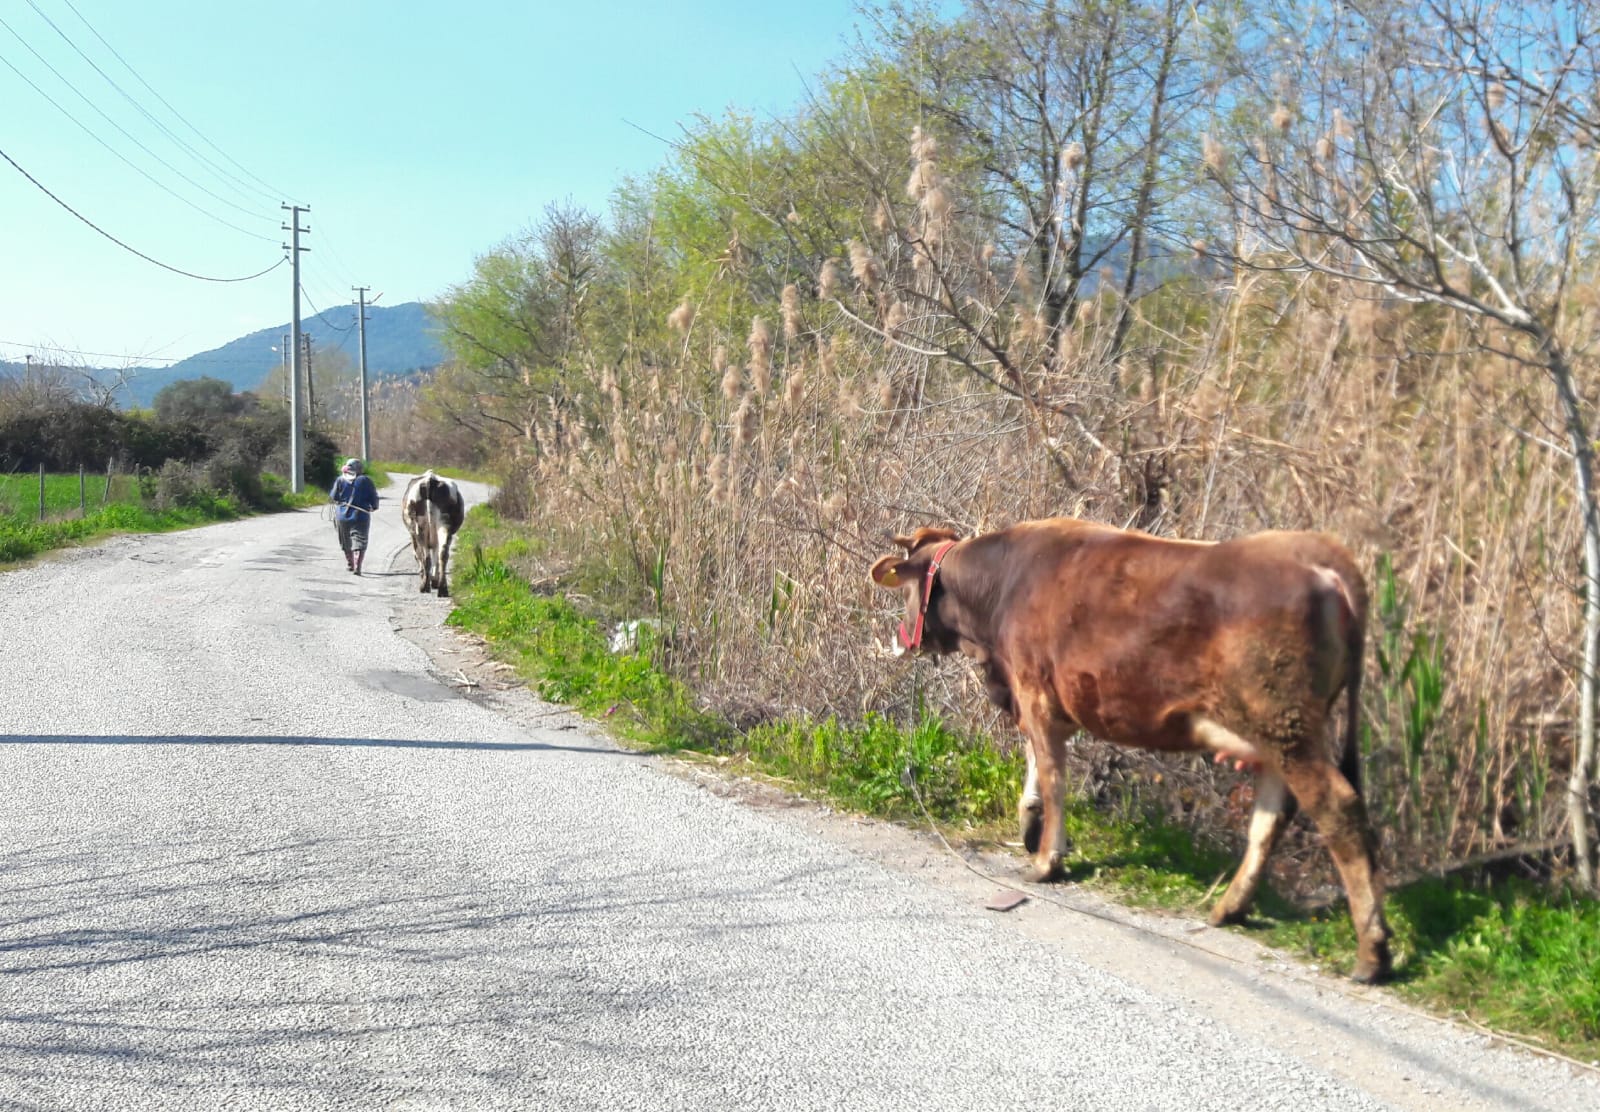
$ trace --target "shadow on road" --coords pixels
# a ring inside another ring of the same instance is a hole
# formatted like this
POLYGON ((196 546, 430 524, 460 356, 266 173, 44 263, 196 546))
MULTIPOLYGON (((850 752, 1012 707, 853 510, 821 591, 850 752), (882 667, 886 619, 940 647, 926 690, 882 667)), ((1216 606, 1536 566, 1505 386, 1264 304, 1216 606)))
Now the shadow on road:
POLYGON ((563 744, 536 741, 506 742, 380 738, 330 738, 287 736, 242 736, 166 735, 132 736, 37 735, 0 735, 0 748, 9 745, 118 745, 269 746, 292 746, 319 747, 328 746, 492 751, 565 751, 626 758, 643 757, 644 753, 612 748, 603 745, 563 744))

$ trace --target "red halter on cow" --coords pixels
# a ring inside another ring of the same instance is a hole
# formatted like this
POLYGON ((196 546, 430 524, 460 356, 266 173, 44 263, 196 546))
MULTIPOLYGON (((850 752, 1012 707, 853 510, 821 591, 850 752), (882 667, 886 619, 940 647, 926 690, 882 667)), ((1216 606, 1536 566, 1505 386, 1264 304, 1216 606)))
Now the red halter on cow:
POLYGON ((1317 825, 1341 874, 1359 940, 1355 980, 1372 983, 1391 974, 1391 956, 1373 837, 1361 798, 1357 722, 1367 606, 1365 581, 1348 551, 1329 535, 1275 531, 1218 543, 1170 540, 1073 519, 1049 519, 966 539, 947 529, 924 528, 896 541, 908 555, 880 557, 870 571, 875 584, 903 592, 906 610, 899 637, 908 649, 940 654, 962 652, 983 666, 990 698, 1011 716, 1029 741, 1029 777, 1018 810, 1036 879, 1058 875, 1064 850, 1065 745, 1076 729, 1122 745, 1169 751, 1208 751, 1259 770, 1245 861, 1210 916, 1214 924, 1240 921, 1254 899, 1267 859, 1297 800, 1317 825), (1347 704, 1343 755, 1337 766, 1329 753, 1332 715, 1342 693, 1347 704))

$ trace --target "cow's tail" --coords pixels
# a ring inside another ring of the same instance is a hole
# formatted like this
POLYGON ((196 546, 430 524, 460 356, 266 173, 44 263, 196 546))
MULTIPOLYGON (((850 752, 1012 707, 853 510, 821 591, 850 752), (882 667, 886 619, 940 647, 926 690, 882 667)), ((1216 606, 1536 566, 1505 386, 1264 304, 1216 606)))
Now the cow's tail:
POLYGON ((1360 691, 1364 667, 1364 631, 1357 629, 1347 642, 1350 662, 1346 685, 1346 705, 1344 745, 1339 764, 1340 771, 1360 798, 1363 794, 1362 784, 1360 691))
POLYGON ((1347 623, 1343 630, 1345 645, 1345 684, 1346 706, 1344 737, 1339 769, 1359 797, 1363 796, 1361 740, 1361 702, 1360 695, 1365 665, 1364 659, 1368 604, 1366 583, 1352 560, 1347 568, 1341 569, 1340 578, 1348 608, 1347 623))

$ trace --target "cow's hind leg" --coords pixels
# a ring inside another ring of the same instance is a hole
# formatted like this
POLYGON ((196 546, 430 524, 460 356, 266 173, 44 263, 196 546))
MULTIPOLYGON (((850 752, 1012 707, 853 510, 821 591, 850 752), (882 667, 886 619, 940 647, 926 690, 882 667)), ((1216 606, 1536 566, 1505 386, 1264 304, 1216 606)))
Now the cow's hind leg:
POLYGON ((437 593, 439 597, 449 597, 447 570, 451 546, 454 536, 452 532, 445 531, 444 540, 441 546, 437 575, 437 593))
POLYGON ((1018 803, 1018 815, 1022 841, 1027 853, 1032 854, 1037 852, 1041 838, 1043 806, 1038 783, 1037 764, 1031 740, 1025 738, 1024 749, 1027 767, 1025 784, 1018 803))
POLYGON ((1350 976, 1359 983, 1374 983, 1387 979, 1391 973, 1390 932, 1383 913, 1383 885, 1376 862, 1375 843, 1361 797, 1321 750, 1314 753, 1294 752, 1286 754, 1282 772, 1290 790, 1315 823, 1336 864, 1344 884, 1357 939, 1357 963, 1350 976))
POLYGON ((1263 771, 1258 777, 1255 787, 1255 802, 1249 829, 1247 850, 1240 867, 1223 896, 1211 911, 1210 922, 1215 926, 1241 922, 1245 918, 1252 905, 1272 850, 1294 813, 1294 799, 1289 793, 1283 779, 1274 773, 1263 771))

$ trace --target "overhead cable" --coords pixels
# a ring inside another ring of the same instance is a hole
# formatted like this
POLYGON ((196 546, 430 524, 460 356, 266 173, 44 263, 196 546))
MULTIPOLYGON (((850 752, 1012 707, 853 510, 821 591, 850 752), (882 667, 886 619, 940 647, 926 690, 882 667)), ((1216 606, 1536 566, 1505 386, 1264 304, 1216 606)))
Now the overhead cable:
POLYGON ((70 0, 62 0, 66 5, 103 46, 177 119, 218 154, 242 173, 267 191, 265 195, 271 199, 280 200, 289 195, 262 180, 229 155, 172 106, 98 31, 78 10, 70 0))
POLYGON ((51 28, 56 34, 137 111, 175 144, 220 177, 228 180, 253 192, 262 192, 219 166, 174 133, 168 126, 158 119, 108 74, 32 0, 28 0, 29 5, 51 28))
MULTIPOLYGON (((213 213, 177 192, 118 151, 35 83, 6 58, 0 56, 0 62, 4 64, 48 102, 108 151, 146 179, 178 200, 211 219, 243 234, 267 242, 277 242, 274 238, 251 231, 213 213)), ((158 162, 187 182, 225 204, 265 220, 270 218, 243 208, 213 193, 166 162, 109 118, 104 118, 158 162)), ((16 34, 0 17, 0 24, 16 34)), ((82 93, 74 87, 73 91, 83 98, 82 93)), ((100 111, 93 103, 89 102, 91 108, 100 111)))
POLYGON ((101 228, 55 194, 35 178, 1 148, 0 156, 39 190, 97 233, 136 256, 161 268, 192 279, 217 283, 235 283, 249 281, 267 274, 287 262, 287 258, 281 258, 271 266, 253 274, 237 277, 214 277, 190 272, 163 262, 135 248, 101 228))

